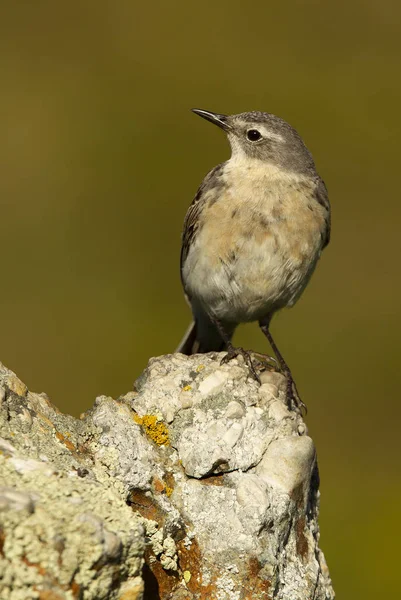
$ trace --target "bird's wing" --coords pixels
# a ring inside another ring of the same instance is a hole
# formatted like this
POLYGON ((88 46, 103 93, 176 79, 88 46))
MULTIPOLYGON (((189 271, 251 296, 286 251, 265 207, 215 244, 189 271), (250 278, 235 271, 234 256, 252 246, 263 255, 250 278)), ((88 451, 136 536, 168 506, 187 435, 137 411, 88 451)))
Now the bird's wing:
POLYGON ((193 242, 199 229, 200 223, 200 215, 207 199, 207 193, 214 188, 225 186, 221 179, 224 163, 218 165, 207 174, 199 188, 192 202, 187 211, 184 223, 182 238, 181 256, 180 260, 181 278, 182 280, 182 275, 183 267, 191 245, 193 242))
POLYGON ((322 248, 325 248, 328 244, 330 240, 331 228, 331 211, 327 188, 323 180, 319 176, 316 182, 315 195, 316 201, 324 208, 326 212, 325 221, 325 228, 322 234, 323 242, 322 248))

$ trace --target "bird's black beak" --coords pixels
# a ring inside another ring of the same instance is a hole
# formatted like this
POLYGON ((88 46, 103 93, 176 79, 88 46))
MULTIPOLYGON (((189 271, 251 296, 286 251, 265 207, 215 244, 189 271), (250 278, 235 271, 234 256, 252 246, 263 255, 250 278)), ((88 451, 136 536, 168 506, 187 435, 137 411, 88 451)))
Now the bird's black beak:
POLYGON ((207 120, 221 128, 225 131, 230 131, 231 127, 228 122, 228 118, 226 115, 215 113, 208 111, 200 109, 192 109, 192 112, 207 120))

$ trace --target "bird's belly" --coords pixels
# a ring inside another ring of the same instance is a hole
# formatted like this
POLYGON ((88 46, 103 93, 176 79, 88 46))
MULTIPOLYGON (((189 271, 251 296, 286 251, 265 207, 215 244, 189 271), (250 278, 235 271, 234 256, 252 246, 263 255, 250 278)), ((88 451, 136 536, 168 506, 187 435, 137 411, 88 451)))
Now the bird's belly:
POLYGON ((220 226, 217 232, 213 227, 203 228, 188 255, 183 274, 186 288, 190 296, 195 298, 222 320, 237 323, 257 320, 285 306, 291 306, 298 299, 310 278, 320 254, 321 246, 320 231, 312 227, 300 237, 296 224, 282 222, 268 227, 248 227, 241 230, 220 226))

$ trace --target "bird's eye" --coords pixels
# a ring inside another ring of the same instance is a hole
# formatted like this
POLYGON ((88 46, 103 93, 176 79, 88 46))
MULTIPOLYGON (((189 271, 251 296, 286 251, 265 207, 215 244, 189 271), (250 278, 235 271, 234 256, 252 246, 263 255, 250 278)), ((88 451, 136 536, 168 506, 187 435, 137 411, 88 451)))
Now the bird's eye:
POLYGON ((261 139, 262 135, 261 134, 258 130, 254 129, 251 129, 247 131, 247 139, 253 142, 258 140, 261 139))

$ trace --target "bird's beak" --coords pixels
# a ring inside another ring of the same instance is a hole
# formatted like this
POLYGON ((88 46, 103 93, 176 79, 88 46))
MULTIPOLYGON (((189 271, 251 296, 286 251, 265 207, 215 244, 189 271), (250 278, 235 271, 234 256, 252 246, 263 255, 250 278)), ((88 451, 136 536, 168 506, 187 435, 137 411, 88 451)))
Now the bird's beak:
POLYGON ((207 120, 221 128, 225 131, 230 131, 231 127, 228 122, 228 118, 226 115, 215 113, 208 111, 200 109, 192 109, 192 112, 207 120))

